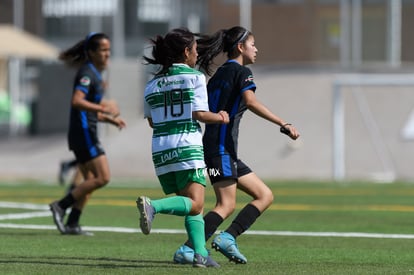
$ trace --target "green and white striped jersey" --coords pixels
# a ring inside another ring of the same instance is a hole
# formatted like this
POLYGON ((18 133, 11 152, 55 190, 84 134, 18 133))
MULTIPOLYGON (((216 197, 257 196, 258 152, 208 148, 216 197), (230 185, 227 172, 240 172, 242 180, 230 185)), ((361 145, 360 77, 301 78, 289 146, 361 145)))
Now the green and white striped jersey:
POLYGON ((202 141, 202 131, 198 122, 192 118, 192 111, 209 111, 205 76, 200 72, 184 64, 173 64, 165 75, 157 76, 147 83, 144 94, 145 101, 144 112, 146 118, 152 118, 153 124, 152 151, 152 156, 157 176, 170 172, 205 167, 203 146, 202 141))

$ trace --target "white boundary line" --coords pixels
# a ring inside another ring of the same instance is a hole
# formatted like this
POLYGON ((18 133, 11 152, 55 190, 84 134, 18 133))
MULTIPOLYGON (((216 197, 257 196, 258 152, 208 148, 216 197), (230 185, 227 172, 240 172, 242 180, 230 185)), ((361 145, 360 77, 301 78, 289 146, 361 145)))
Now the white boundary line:
POLYGON ((44 217, 51 216, 51 212, 49 211, 40 211, 36 212, 24 213, 6 214, 1 214, 0 217, 0 222, 1 220, 20 219, 24 219, 40 217, 44 217))
MULTIPOLYGON (((414 239, 414 234, 386 234, 374 233, 352 232, 307 232, 285 231, 267 231, 251 230, 244 233, 244 234, 249 235, 276 236, 289 236, 312 237, 339 237, 362 238, 370 238, 393 239, 414 239)), ((82 228, 88 231, 103 232, 128 233, 142 233, 139 229, 119 227, 103 227, 85 226, 82 228)), ((30 225, 20 224, 4 223, 0 223, 0 228, 17 229, 51 230, 56 230, 56 226, 46 225, 30 225)), ((150 233, 157 234, 186 234, 185 230, 165 229, 153 229, 150 233)))
POLYGON ((40 204, 26 203, 8 202, 4 201, 0 201, 0 208, 12 208, 21 209, 40 210, 49 210, 49 206, 48 205, 40 204))
MULTIPOLYGON (((375 233, 353 232, 313 232, 279 231, 269 231, 249 230, 243 234, 253 235, 274 236, 290 236, 313 237, 341 237, 364 238, 400 239, 414 239, 414 234, 387 234, 375 233)), ((30 218, 51 216, 51 211, 38 211, 36 212, 31 212, 0 215, 0 220, 25 219, 30 218)), ((51 225, 39 225, 4 223, 0 223, 0 228, 17 229, 51 230, 56 230, 56 227, 51 225)), ((84 226, 83 229, 90 231, 111 232, 122 233, 141 233, 140 229, 119 227, 102 227, 84 226)), ((49 206, 45 205, 9 202, 0 202, 0 208, 15 208, 19 209, 42 210, 49 209, 49 206)), ((152 229, 151 233, 168 234, 186 234, 186 230, 162 229, 152 229)))

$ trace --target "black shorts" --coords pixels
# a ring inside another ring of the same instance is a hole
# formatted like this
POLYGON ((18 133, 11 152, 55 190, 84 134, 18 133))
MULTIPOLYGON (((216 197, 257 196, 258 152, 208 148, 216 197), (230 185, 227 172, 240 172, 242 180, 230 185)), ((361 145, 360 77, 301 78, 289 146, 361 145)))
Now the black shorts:
POLYGON ((102 146, 98 143, 88 148, 71 148, 75 156, 78 163, 83 164, 101 155, 102 155, 106 154, 102 146))
POLYGON ((209 158, 206 157, 205 160, 207 167, 207 172, 209 176, 211 183, 213 184, 219 181, 231 179, 237 180, 239 177, 243 176, 252 172, 252 170, 244 163, 239 159, 236 160, 229 155, 220 155, 220 156, 209 158))

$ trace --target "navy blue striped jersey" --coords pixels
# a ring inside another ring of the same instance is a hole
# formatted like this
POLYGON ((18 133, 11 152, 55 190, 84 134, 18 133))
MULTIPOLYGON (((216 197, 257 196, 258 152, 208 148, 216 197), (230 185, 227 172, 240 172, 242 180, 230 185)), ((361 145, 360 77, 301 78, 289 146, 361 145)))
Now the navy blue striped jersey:
POLYGON ((255 91, 256 87, 251 70, 233 60, 229 60, 216 70, 216 72, 209 81, 207 87, 208 93, 209 107, 210 111, 215 113, 221 110, 227 111, 230 117, 230 124, 207 124, 203 138, 204 151, 206 157, 211 157, 225 154, 229 154, 237 160, 237 149, 239 130, 239 125, 243 114, 247 108, 242 96, 245 91, 250 90, 255 91))
MULTIPOLYGON (((96 112, 89 112, 84 110, 80 110, 72 107, 70 111, 70 118, 68 138, 69 145, 69 149, 74 149, 89 148, 99 142, 97 135, 97 123, 98 121, 96 112)), ((74 81, 73 92, 79 90, 85 93, 85 99, 90 102, 98 104, 100 103, 104 93, 103 82, 101 74, 95 67, 93 64, 88 62, 83 65, 78 71, 74 81)))

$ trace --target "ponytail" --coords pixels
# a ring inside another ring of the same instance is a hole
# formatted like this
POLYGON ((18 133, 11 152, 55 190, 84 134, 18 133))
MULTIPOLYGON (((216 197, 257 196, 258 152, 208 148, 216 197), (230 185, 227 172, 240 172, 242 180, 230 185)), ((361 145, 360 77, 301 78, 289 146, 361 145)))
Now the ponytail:
POLYGON ((59 54, 59 60, 63 61, 66 65, 71 66, 79 66, 86 62, 89 58, 88 51, 95 51, 98 49, 100 40, 105 39, 110 39, 106 34, 102 33, 91 32, 84 38, 86 39, 81 40, 67 50, 63 51, 59 54))
POLYGON ((197 41, 197 46, 198 58, 197 63, 201 69, 211 76, 212 71, 211 66, 215 57, 224 51, 224 44, 225 30, 221 30, 210 36, 205 35, 200 37, 197 41))
POLYGON ((229 29, 223 29, 210 36, 202 36, 197 40, 198 48, 198 58, 197 63, 202 70, 211 75, 212 71, 211 66, 213 63, 213 59, 221 53, 227 53, 227 57, 230 59, 237 57, 240 53, 238 51, 236 46, 240 43, 244 43, 246 40, 252 33, 244 28, 239 26, 236 26, 229 29))
POLYGON ((162 67, 155 73, 156 75, 168 73, 168 68, 172 66, 173 63, 183 63, 185 60, 185 48, 191 48, 195 42, 195 34, 191 32, 185 28, 178 28, 170 31, 163 37, 159 35, 152 39, 150 39, 152 46, 152 57, 142 56, 146 64, 160 65, 162 67))

